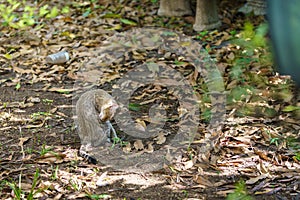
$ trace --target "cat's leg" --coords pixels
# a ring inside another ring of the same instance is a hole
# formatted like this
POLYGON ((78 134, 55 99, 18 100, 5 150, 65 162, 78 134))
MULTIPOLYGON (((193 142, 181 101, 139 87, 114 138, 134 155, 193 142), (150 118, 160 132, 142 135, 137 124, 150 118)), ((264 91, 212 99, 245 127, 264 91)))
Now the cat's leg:
POLYGON ((106 135, 110 138, 117 138, 117 135, 115 130, 110 121, 108 121, 110 120, 106 121, 106 123, 108 127, 109 131, 108 130, 108 135, 106 135), (113 137, 111 137, 111 136, 111 131, 113 135, 113 137))

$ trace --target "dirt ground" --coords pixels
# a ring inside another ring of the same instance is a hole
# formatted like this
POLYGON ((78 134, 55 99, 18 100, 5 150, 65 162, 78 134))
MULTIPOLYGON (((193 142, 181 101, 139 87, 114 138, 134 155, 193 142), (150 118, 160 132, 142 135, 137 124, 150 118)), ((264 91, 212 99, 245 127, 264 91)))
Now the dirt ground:
MULTIPOLYGON (((78 99, 78 73, 84 62, 93 58, 96 49, 104 44, 107 39, 116 32, 123 32, 135 27, 132 23, 120 23, 118 15, 137 22, 139 27, 148 26, 164 26, 173 30, 181 31, 194 38, 196 34, 189 24, 193 17, 177 18, 166 18, 155 16, 159 4, 146 0, 142 2, 148 9, 140 9, 138 1, 124 1, 122 7, 118 1, 115 6, 101 1, 94 3, 87 1, 76 1, 68 3, 60 1, 41 2, 40 6, 47 3, 51 6, 56 5, 60 8, 66 5, 70 6, 70 13, 47 21, 39 28, 20 30, 2 26, 0 36, 0 194, 1 199, 167 199, 250 199, 250 195, 255 199, 300 199, 300 158, 299 116, 281 111, 288 105, 299 105, 299 98, 295 93, 295 86, 289 85, 291 91, 279 100, 270 98, 274 85, 263 90, 257 86, 264 97, 261 104, 274 108, 278 113, 272 117, 261 114, 268 111, 257 111, 258 115, 242 116, 238 114, 239 102, 226 106, 226 119, 221 131, 222 135, 214 150, 202 155, 199 149, 208 125, 205 119, 201 119, 195 138, 191 145, 176 162, 155 171, 142 173, 121 171, 102 164, 92 165, 77 155, 80 145, 80 141, 74 122, 74 100, 78 99), (71 60, 61 65, 53 65, 45 64, 45 56, 65 49, 71 54, 71 60), (114 15, 103 17, 103 13, 108 11, 114 15), (229 193, 237 195, 228 197, 229 193), (88 11, 90 16, 84 16, 88 11)), ((204 90, 199 86, 204 81, 194 73, 193 66, 183 59, 179 68, 176 64, 180 58, 176 54, 174 58, 166 58, 166 53, 146 51, 146 52, 129 52, 122 61, 115 61, 114 65, 101 67, 97 72, 101 78, 92 86, 111 92, 122 75, 141 61, 159 62, 163 59, 184 74, 186 78, 192 81, 197 94, 204 90)), ((250 19, 253 24, 259 24, 263 19, 259 17, 247 17, 236 13, 237 9, 243 2, 232 4, 228 1, 223 1, 220 10, 223 24, 219 33, 212 33, 206 42, 199 41, 203 46, 215 48, 215 57, 218 61, 218 67, 222 69, 227 91, 237 86, 236 81, 229 78, 227 73, 229 64, 223 59, 232 57, 232 48, 224 36, 233 30, 239 31, 243 23, 250 19)), ((148 86, 133 94, 131 114, 137 119, 144 119, 151 104, 140 109, 133 106, 153 98, 160 99, 156 103, 171 104, 168 113, 176 119, 167 123, 167 129, 175 130, 178 126, 176 102, 163 87, 148 86)), ((270 81, 289 82, 287 78, 258 67, 253 63, 253 71, 258 70, 270 81)), ((115 122, 112 123, 118 132, 122 132, 115 122)), ((134 147, 135 139, 128 138, 134 147)))

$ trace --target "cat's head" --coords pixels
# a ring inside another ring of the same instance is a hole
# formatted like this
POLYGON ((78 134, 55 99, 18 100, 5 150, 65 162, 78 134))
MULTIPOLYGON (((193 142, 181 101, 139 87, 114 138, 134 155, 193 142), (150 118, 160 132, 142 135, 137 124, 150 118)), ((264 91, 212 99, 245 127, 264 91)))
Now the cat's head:
POLYGON ((99 117, 101 121, 105 121, 110 120, 113 118, 116 111, 119 106, 118 105, 115 100, 111 99, 110 100, 104 103, 101 108, 100 111, 99 117))

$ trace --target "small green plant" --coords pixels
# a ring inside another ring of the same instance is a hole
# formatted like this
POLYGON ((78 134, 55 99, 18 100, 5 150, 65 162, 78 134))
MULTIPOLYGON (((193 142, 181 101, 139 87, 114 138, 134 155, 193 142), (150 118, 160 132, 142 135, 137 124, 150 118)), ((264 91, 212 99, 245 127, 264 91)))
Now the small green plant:
POLYGON ((16 185, 16 183, 12 182, 13 183, 9 182, 6 182, 7 185, 13 190, 15 197, 15 199, 20 200, 21 200, 21 199, 23 192, 21 188, 16 185))
POLYGON ((39 176, 40 176, 39 169, 37 168, 33 178, 32 184, 31 188, 29 192, 26 197, 26 192, 22 190, 21 186, 22 174, 19 175, 19 181, 18 186, 15 182, 11 182, 7 181, 6 184, 7 185, 13 190, 15 197, 15 199, 21 200, 22 199, 32 200, 34 199, 34 195, 42 191, 40 189, 36 190, 35 189, 37 185, 39 176))
POLYGON ((201 40, 206 36, 208 35, 209 31, 201 31, 201 33, 200 31, 196 37, 196 39, 201 40))
POLYGON ((87 197, 94 200, 104 199, 108 199, 112 196, 105 194, 86 194, 87 197))
POLYGON ((245 85, 241 85, 239 86, 234 87, 236 88, 231 89, 230 93, 227 98, 227 102, 230 104, 234 104, 234 103, 242 101, 246 101, 253 92, 254 90, 255 89, 251 86, 245 85))
MULTIPOLYGON (((7 184, 6 185, 6 181, 2 180, 1 182, 0 180, 0 193, 2 191, 7 184)), ((1 162, 1 158, 0 160, 1 162)))
POLYGON ((232 30, 228 33, 230 33, 230 35, 234 36, 238 33, 237 32, 236 30, 232 30))
POLYGON ((237 45, 239 49, 236 53, 235 58, 233 62, 233 66, 229 73, 232 79, 236 79, 240 80, 247 79, 243 73, 244 71, 248 69, 251 64, 257 62, 261 65, 271 65, 272 62, 271 57, 271 52, 268 44, 266 38, 265 38, 268 30, 268 26, 264 23, 260 25, 255 29, 253 25, 249 22, 246 22, 244 26, 244 30, 239 34, 239 38, 232 41, 237 45))
POLYGON ((201 101, 199 101, 199 105, 201 118, 204 122, 209 122, 212 116, 211 107, 211 95, 208 91, 208 89, 207 84, 203 83, 196 86, 194 86, 194 90, 199 92, 199 93, 201 96, 201 101))
POLYGON ((114 137, 113 139, 113 143, 112 148, 113 148, 118 144, 122 147, 127 145, 128 143, 129 142, 124 142, 121 138, 117 137, 114 137))
POLYGON ((8 104, 8 102, 3 102, 3 108, 6 108, 8 104))
POLYGON ((34 190, 37 184, 39 176, 40 176, 39 170, 37 167, 36 172, 34 175, 34 178, 32 184, 32 186, 27 198, 29 200, 33 200, 34 198, 34 194, 38 193, 39 191, 40 193, 40 189, 38 189, 35 193, 34 190))
POLYGON ((187 190, 183 190, 182 192, 185 197, 188 197, 188 191, 187 190))
POLYGON ((47 4, 45 5, 39 9, 39 17, 44 17, 49 19, 52 18, 56 17, 59 13, 59 9, 58 11, 57 7, 54 6, 53 8, 49 9, 49 7, 47 4))
POLYGON ((74 190, 79 191, 82 189, 82 183, 79 181, 75 179, 71 179, 69 182, 73 188, 74 190))
MULTIPOLYGON (((227 62, 232 66, 229 68, 229 81, 227 87, 228 92, 227 99, 228 105, 236 107, 236 114, 240 116, 272 117, 276 116, 278 111, 266 102, 267 99, 284 94, 290 94, 282 91, 286 88, 279 89, 277 84, 271 90, 277 92, 264 92, 269 88, 274 86, 270 84, 267 74, 271 74, 273 70, 272 67, 273 66, 271 50, 266 36, 267 34, 268 28, 267 24, 263 23, 256 27, 252 23, 246 22, 242 31, 234 37, 236 38, 231 41, 237 46, 228 56, 227 62)), ((286 95, 283 97, 277 97, 282 99, 290 97, 286 95)))
POLYGON ((51 178, 54 182, 58 177, 58 171, 59 167, 58 164, 54 170, 52 166, 52 173, 51 178))
POLYGON ((33 151, 33 148, 28 148, 30 147, 26 148, 25 152, 29 153, 29 154, 33 153, 34 149, 33 151))
POLYGON ((133 111, 137 111, 137 112, 141 110, 141 105, 136 103, 129 103, 128 108, 129 110, 133 111))
POLYGON ((211 109, 207 108, 205 108, 201 113, 201 119, 205 121, 203 122, 209 122, 211 118, 212 114, 211 109))
POLYGON ((53 100, 49 99, 42 99, 42 102, 49 105, 53 103, 53 100))
POLYGON ((298 161, 300 161, 300 152, 298 152, 294 155, 296 156, 293 156, 294 159, 298 161))
MULTIPOLYGON (((38 23, 39 19, 42 18, 50 19, 56 17, 59 13, 60 12, 57 7, 53 6, 55 7, 50 8, 47 4, 39 8, 34 5, 27 5, 31 2, 29 2, 25 0, 21 1, 13 0, 7 0, 7 2, 0 3, 0 21, 1 19, 3 25, 5 26, 9 26, 16 29, 22 29, 33 25, 38 23), (21 10, 22 12, 18 11, 21 10)), ((66 13, 69 11, 67 7, 63 7, 62 13, 66 13)))
POLYGON ((126 25, 136 26, 137 24, 137 23, 131 20, 123 18, 120 18, 120 22, 121 22, 126 25))
POLYGON ((47 112, 37 112, 32 114, 31 113, 31 118, 34 120, 40 119, 42 116, 50 116, 51 114, 47 112))
POLYGON ((288 146, 295 150, 300 150, 300 138, 290 137, 289 138, 288 136, 287 141, 288 146))
POLYGON ((180 66, 186 64, 186 62, 175 60, 174 63, 175 65, 180 66))
POLYGON ((229 194, 226 199, 229 200, 253 200, 253 198, 249 195, 248 194, 245 183, 243 180, 240 180, 240 181, 236 183, 234 193, 229 194))
POLYGON ((15 87, 16 90, 18 90, 22 87, 21 86, 20 82, 18 82, 15 87))
POLYGON ((52 147, 50 147, 46 148, 45 144, 43 144, 42 147, 41 151, 38 153, 42 156, 52 151, 52 147))
POLYGON ((275 138, 271 138, 270 140, 270 144, 276 144, 274 145, 278 146, 279 142, 280 139, 276 137, 275 138))
POLYGON ((3 25, 15 26, 14 25, 14 21, 17 17, 15 13, 14 15, 14 11, 21 5, 21 3, 15 0, 7 0, 8 5, 2 4, 0 4, 0 10, 1 16, 3 20, 3 25))
POLYGON ((90 8, 87 8, 83 14, 83 17, 88 17, 92 11, 92 8, 88 7, 90 8))
POLYGON ((50 125, 45 125, 45 128, 50 129, 52 129, 54 127, 50 125))
POLYGON ((214 39, 212 35, 213 35, 214 31, 210 32, 211 31, 201 31, 203 32, 198 32, 197 36, 196 34, 196 39, 201 41, 201 43, 205 48, 208 52, 211 51, 211 48, 206 45, 214 40, 214 39))

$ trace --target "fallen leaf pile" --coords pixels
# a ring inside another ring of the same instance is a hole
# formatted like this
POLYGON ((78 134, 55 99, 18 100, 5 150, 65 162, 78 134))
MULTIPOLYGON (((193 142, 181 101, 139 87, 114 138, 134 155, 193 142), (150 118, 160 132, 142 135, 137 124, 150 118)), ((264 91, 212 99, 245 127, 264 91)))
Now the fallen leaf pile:
MULTIPOLYGON (((4 22, 4 11, 0 15, 0 86, 0 195, 2 199, 100 199, 182 199, 193 198, 222 199, 238 190, 237 183, 244 183, 249 195, 264 199, 298 199, 300 191, 300 131, 299 118, 300 114, 298 90, 288 76, 280 75, 274 71, 266 31, 265 18, 241 15, 237 10, 244 2, 221 0, 219 13, 222 23, 221 29, 196 33, 192 28, 193 16, 181 17, 157 17, 159 1, 150 0, 132 1, 125 0, 113 1, 86 1, 82 0, 68 1, 26 1, 24 5, 20 4, 11 12, 11 23, 4 22), (121 114, 113 122, 120 140, 116 141, 113 148, 99 148, 94 152, 101 162, 97 165, 91 165, 76 154, 81 144, 74 125, 74 105, 82 92, 95 88, 102 88, 113 94, 120 104, 121 114), (49 64, 44 60, 48 55, 67 50, 71 59, 61 64, 49 64), (31 18, 21 15, 33 11, 31 18), (125 171, 115 170, 114 165, 125 171), (22 20, 27 20, 28 24, 21 24, 22 20), (17 29, 14 24, 23 25, 17 29)), ((0 6, 11 6, 11 1, 1 1, 0 6)))

